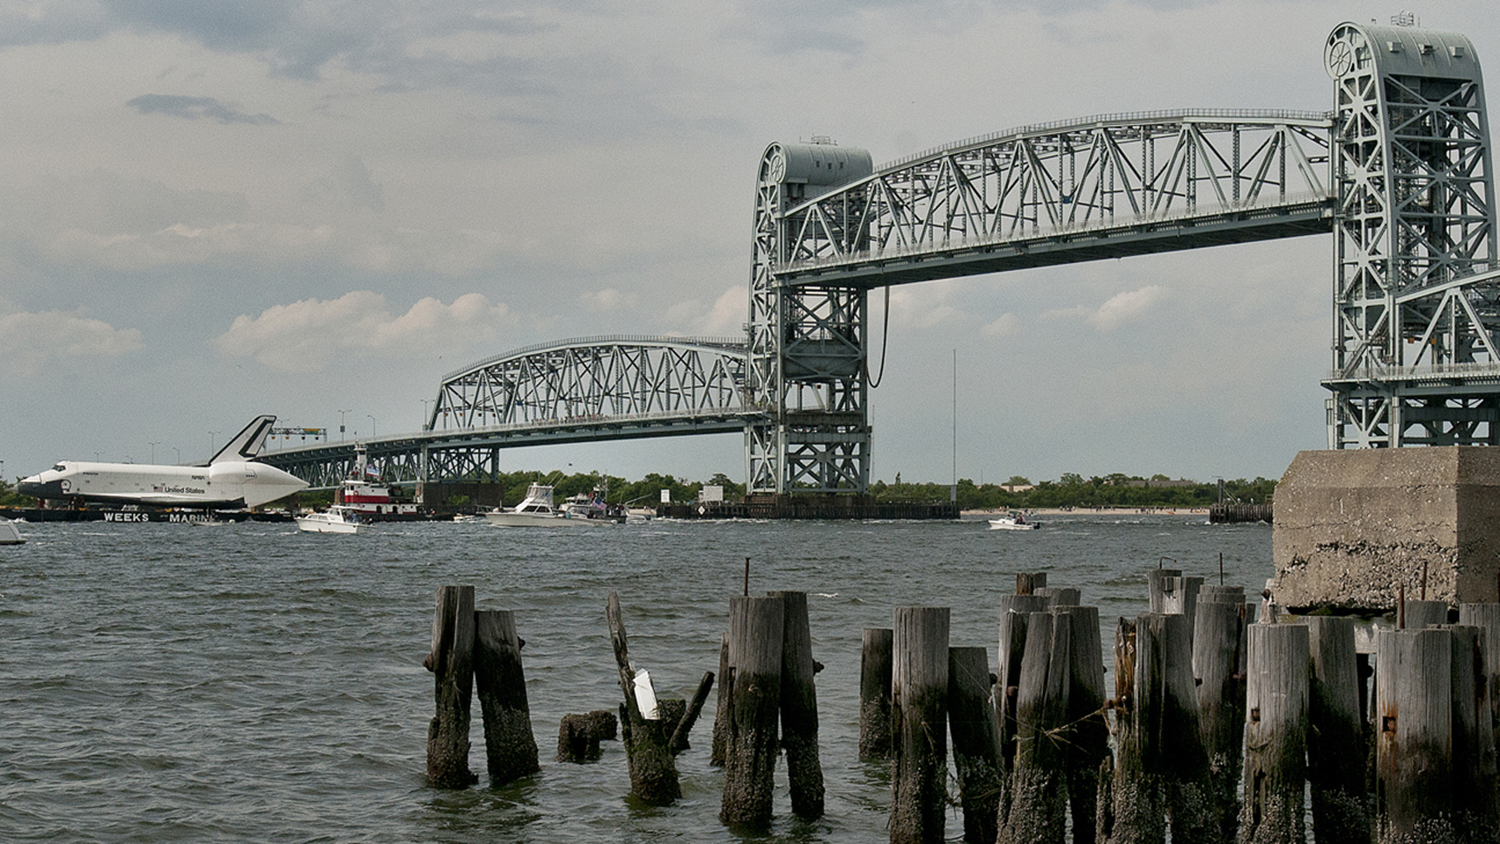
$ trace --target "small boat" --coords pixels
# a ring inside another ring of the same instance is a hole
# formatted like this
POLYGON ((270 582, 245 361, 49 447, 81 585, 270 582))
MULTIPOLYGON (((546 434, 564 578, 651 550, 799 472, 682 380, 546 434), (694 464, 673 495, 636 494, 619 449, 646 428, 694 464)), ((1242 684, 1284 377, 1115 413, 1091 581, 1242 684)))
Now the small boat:
POLYGON ((1021 512, 1012 512, 1006 516, 988 520, 990 530, 1028 530, 1040 528, 1040 523, 1027 520, 1021 512))
POLYGON ((17 545, 25 543, 25 539, 20 533, 14 522, 5 518, 0 518, 0 545, 17 545))
POLYGON ((622 523, 623 516, 612 515, 606 508, 580 502, 571 502, 560 508, 553 505, 553 486, 541 484, 531 484, 523 501, 514 508, 491 511, 485 514, 486 520, 495 525, 515 527, 521 526, 542 527, 585 527, 622 523))
POLYGON ((344 505, 333 505, 328 510, 299 515, 295 518, 300 531, 308 532, 350 534, 358 533, 369 524, 361 518, 359 513, 344 505))

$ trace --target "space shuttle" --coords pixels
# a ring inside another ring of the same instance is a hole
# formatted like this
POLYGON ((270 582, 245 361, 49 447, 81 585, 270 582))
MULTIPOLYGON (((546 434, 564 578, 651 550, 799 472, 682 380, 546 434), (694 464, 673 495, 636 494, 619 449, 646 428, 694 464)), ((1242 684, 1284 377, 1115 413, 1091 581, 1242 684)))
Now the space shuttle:
POLYGON ((91 462, 64 460, 45 471, 19 481, 17 491, 30 497, 126 505, 220 509, 254 508, 305 489, 309 484, 283 470, 255 461, 277 417, 266 414, 255 419, 215 455, 206 466, 188 466, 91 462))

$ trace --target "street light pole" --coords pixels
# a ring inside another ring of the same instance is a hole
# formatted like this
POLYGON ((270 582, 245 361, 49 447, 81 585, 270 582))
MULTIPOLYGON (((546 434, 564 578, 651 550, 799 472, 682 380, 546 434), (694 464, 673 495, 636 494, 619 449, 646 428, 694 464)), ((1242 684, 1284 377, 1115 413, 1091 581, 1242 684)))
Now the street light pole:
POLYGON ((340 414, 340 424, 339 428, 340 432, 340 441, 343 442, 345 438, 344 436, 345 430, 345 415, 353 410, 337 410, 340 414))
POLYGON ((428 420, 427 405, 433 401, 433 400, 422 399, 421 401, 423 410, 421 419, 420 428, 422 431, 430 430, 428 420))
POLYGON ((215 450, 215 446, 219 433, 218 431, 207 431, 211 439, 209 453, 209 459, 212 460, 215 450))
POLYGON ((160 441, 153 441, 149 443, 151 449, 150 453, 151 455, 150 459, 150 463, 154 464, 155 460, 154 452, 156 445, 160 444, 160 441))
POLYGON ((367 418, 370 418, 372 422, 371 431, 370 435, 372 439, 376 436, 376 433, 375 424, 376 426, 375 417, 372 415, 367 414, 367 418))

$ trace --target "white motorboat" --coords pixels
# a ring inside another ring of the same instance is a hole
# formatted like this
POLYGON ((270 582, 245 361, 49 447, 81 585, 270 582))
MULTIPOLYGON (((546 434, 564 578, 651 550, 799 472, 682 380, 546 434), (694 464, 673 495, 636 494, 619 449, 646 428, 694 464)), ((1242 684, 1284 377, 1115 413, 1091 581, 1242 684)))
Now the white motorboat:
POLYGON ((333 505, 328 510, 299 515, 295 518, 300 531, 309 532, 347 534, 356 534, 370 524, 363 520, 358 512, 344 505, 333 505))
POLYGON ((4 518, 0 518, 0 545, 16 545, 23 544, 26 540, 20 533, 14 521, 4 518))
POLYGON ((1040 528, 1040 524, 1026 519, 1023 513, 1013 512, 1005 516, 988 520, 990 530, 1028 530, 1040 528))
POLYGON ((491 524, 512 527, 526 526, 533 527, 582 527, 619 524, 624 518, 610 515, 602 506, 597 509, 585 504, 571 503, 563 507, 555 507, 553 503, 553 487, 549 485, 531 484, 523 501, 513 509, 503 509, 487 512, 484 517, 491 524))

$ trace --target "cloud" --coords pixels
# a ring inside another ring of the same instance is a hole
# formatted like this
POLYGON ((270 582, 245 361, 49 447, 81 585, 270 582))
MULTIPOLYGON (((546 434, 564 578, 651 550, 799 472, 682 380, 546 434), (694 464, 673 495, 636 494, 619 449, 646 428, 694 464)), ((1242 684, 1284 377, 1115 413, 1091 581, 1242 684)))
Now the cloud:
POLYGON ((1112 297, 1097 309, 1091 309, 1081 306, 1046 311, 1042 316, 1049 319, 1060 319, 1079 318, 1101 332, 1107 332, 1126 324, 1149 312, 1153 306, 1167 297, 1167 289, 1160 285, 1148 285, 1136 290, 1120 293, 1112 297))
POLYGON ((258 316, 239 315, 228 330, 213 341, 219 352, 234 356, 252 356, 269 368, 285 371, 321 369, 337 354, 350 353, 362 356, 392 356, 410 353, 415 348, 431 351, 438 345, 453 349, 469 343, 493 341, 513 321, 508 307, 477 293, 462 294, 449 306, 432 297, 420 299, 404 315, 392 315, 383 295, 369 291, 353 291, 335 300, 308 299, 267 309, 258 316))
POLYGON ((725 337, 738 337, 743 335, 748 309, 748 295, 744 287, 729 287, 709 307, 697 298, 679 300, 667 308, 665 316, 669 331, 694 336, 725 337))
POLYGON ((638 300, 637 294, 633 292, 622 292, 613 288, 607 288, 602 290, 585 292, 576 298, 577 303, 585 310, 593 312, 614 312, 634 309, 638 300))
POLYGON ((1086 321, 1101 331, 1109 331, 1149 311, 1153 305, 1162 300, 1166 296, 1167 290, 1159 285, 1149 285, 1139 289, 1118 294, 1107 301, 1095 312, 1085 317, 1086 321))
POLYGON ((189 119, 210 118, 224 124, 242 123, 253 125, 272 125, 281 123, 266 113, 251 115, 228 106, 211 97, 202 97, 156 94, 145 94, 137 97, 125 103, 143 114, 162 114, 189 119))
POLYGON ((1007 312, 994 321, 983 326, 980 333, 990 337, 1003 337, 1014 333, 1020 329, 1020 319, 1013 313, 1007 312))
POLYGON ((0 314, 0 366, 12 374, 29 377, 38 374, 51 359, 115 357, 142 349, 141 332, 135 329, 117 329, 105 322, 83 316, 83 309, 70 312, 58 310, 34 313, 20 312, 0 314))

